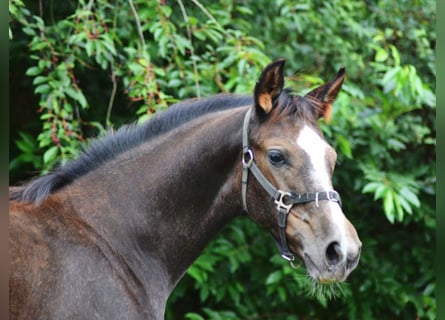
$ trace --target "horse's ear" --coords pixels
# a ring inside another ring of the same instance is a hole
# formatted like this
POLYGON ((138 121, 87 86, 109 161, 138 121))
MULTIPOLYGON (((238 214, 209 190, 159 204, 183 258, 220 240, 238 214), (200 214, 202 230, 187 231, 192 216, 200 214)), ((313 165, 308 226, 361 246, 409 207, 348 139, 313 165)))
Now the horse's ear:
POLYGON ((314 89, 305 95, 314 98, 320 101, 322 107, 318 110, 317 114, 317 118, 323 117, 326 121, 330 120, 332 109, 332 104, 336 98, 341 88, 345 78, 345 68, 341 67, 338 72, 336 76, 330 81, 314 89))
POLYGON ((258 81, 256 84, 254 94, 254 99, 256 110, 259 115, 266 115, 272 110, 273 106, 274 99, 280 94, 283 88, 284 84, 283 68, 285 63, 285 59, 280 59, 274 62, 273 62, 266 67, 262 72, 258 81))

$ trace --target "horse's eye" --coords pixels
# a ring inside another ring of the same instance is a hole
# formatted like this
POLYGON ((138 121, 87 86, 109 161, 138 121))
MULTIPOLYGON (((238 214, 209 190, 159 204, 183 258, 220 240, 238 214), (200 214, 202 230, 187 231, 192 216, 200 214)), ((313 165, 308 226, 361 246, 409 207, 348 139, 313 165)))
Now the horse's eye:
POLYGON ((270 163, 275 166, 279 166, 282 165, 286 163, 286 161, 285 157, 281 151, 279 150, 273 149, 275 150, 270 150, 268 153, 268 158, 270 163))

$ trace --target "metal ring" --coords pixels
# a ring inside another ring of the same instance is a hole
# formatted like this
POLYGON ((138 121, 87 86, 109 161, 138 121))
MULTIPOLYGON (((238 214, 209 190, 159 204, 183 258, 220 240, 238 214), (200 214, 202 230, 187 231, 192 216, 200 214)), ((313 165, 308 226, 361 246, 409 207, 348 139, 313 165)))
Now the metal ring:
POLYGON ((289 192, 285 192, 281 190, 277 190, 277 198, 275 198, 275 203, 277 206, 277 210, 280 211, 280 209, 285 209, 287 213, 288 213, 293 206, 293 204, 285 204, 284 199, 286 197, 290 197, 293 195, 289 192))
POLYGON ((249 167, 250 167, 253 161, 254 157, 253 153, 251 149, 247 149, 243 154, 242 161, 243 166, 248 168, 249 167), (247 162, 246 160, 246 157, 248 154, 249 158, 247 162))
POLYGON ((291 268, 295 269, 299 269, 301 266, 301 261, 296 265, 294 264, 294 260, 290 261, 289 262, 289 263, 291 267, 291 268))

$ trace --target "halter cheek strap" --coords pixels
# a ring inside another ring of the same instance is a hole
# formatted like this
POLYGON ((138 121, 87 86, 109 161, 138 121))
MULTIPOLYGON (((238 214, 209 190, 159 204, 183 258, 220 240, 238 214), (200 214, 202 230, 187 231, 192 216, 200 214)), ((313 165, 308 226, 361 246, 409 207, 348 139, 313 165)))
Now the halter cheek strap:
POLYGON ((295 268, 293 263, 295 256, 288 247, 286 234, 287 216, 294 205, 315 201, 316 206, 319 207, 319 201, 325 200, 337 202, 341 207, 341 200, 339 195, 335 190, 311 193, 304 193, 286 192, 278 189, 273 186, 262 173, 254 161, 254 155, 249 146, 248 139, 248 128, 252 110, 250 108, 245 115, 243 126, 242 141, 243 152, 242 161, 243 166, 242 177, 242 195, 243 209, 247 212, 247 191, 249 171, 253 175, 267 193, 271 196, 275 203, 278 212, 279 242, 277 240, 277 245, 281 251, 281 256, 289 262, 291 266, 295 268))

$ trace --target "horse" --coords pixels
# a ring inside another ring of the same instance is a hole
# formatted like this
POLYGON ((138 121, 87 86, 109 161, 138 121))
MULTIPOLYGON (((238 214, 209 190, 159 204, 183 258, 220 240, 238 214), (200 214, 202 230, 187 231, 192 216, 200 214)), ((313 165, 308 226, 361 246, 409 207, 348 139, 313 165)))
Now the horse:
POLYGON ((332 105, 345 79, 345 71, 342 67, 333 79, 301 96, 284 86, 284 60, 280 59, 264 67, 251 96, 223 94, 201 99, 184 100, 155 115, 144 124, 125 126, 91 143, 78 158, 22 185, 10 188, 10 241, 9 313, 12 319, 163 319, 168 297, 188 268, 220 230, 236 217, 248 215, 258 225, 271 233, 284 259, 293 266, 296 257, 303 262, 310 277, 320 282, 342 282, 356 267, 360 258, 361 243, 356 230, 343 213, 340 195, 332 187, 332 177, 336 161, 336 152, 325 140, 318 125, 318 119, 330 116, 332 105))

